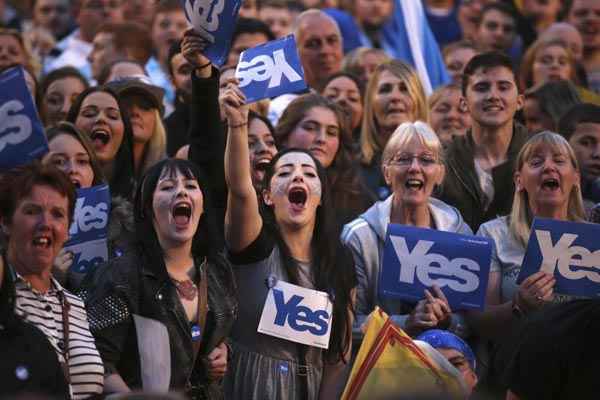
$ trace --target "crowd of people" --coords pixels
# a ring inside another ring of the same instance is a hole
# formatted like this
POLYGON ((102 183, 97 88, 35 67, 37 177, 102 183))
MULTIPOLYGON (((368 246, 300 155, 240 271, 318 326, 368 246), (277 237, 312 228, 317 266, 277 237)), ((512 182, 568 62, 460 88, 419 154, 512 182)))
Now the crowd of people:
POLYGON ((47 138, 49 152, 39 160, 0 173, 0 398, 83 399, 91 398, 288 399, 335 399, 341 396, 371 313, 378 306, 407 334, 439 351, 460 376, 466 399, 593 399, 600 393, 600 384, 593 374, 599 351, 593 345, 598 326, 599 301, 557 294, 555 276, 540 271, 517 283, 535 217, 574 222, 600 223, 600 0, 413 0, 424 13, 426 34, 435 39, 426 50, 444 61, 439 85, 423 75, 424 70, 403 56, 410 40, 398 33, 400 2, 392 0, 243 0, 224 66, 212 64, 205 51, 212 44, 189 24, 180 0, 0 0, 0 72, 20 66, 47 138), (442 290, 434 284, 417 303, 386 297, 379 289, 387 228, 390 223, 490 238, 493 246, 484 311, 453 310, 442 290), (331 307, 331 332, 327 349, 260 333, 261 316, 279 281, 326 294, 331 307), (234 72, 244 50, 293 33, 308 90, 248 104, 234 72), (64 248, 74 216, 77 190, 107 184, 112 195, 107 232, 108 261, 85 273, 73 270, 74 254, 64 248))

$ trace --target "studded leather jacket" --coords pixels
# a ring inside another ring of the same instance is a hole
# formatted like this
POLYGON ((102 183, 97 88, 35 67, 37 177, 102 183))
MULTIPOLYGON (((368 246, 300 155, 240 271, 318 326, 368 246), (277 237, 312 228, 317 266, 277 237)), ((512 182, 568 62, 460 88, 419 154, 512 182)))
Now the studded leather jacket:
MULTIPOLYGON (((230 266, 224 258, 219 256, 203 265, 207 268, 208 312, 205 325, 202 329, 201 346, 195 362, 190 325, 184 309, 179 300, 175 287, 164 268, 158 271, 148 267, 153 263, 146 262, 148 257, 141 248, 137 248, 99 268, 84 281, 80 295, 85 300, 91 330, 104 363, 107 374, 118 373, 131 389, 142 388, 142 376, 138 338, 133 316, 139 316, 160 322, 166 327, 170 349, 170 390, 183 391, 192 399, 213 399, 222 398, 221 382, 210 382, 207 375, 206 356, 227 337, 237 314, 237 306, 230 266)), ((202 262, 196 262, 197 269, 202 262)))

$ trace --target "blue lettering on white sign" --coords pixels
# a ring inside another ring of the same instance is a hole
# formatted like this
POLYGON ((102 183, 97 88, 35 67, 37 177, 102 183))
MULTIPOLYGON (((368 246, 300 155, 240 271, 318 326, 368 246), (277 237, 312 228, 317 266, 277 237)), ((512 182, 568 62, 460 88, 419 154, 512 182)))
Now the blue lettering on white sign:
POLYGON ((187 20, 202 37, 207 40, 210 44, 204 51, 205 56, 215 65, 220 66, 226 61, 231 44, 231 40, 239 9, 241 5, 241 0, 181 0, 187 20))
POLYGON ((424 290, 430 288, 435 284, 441 288, 453 309, 483 309, 491 257, 491 240, 484 238, 394 224, 389 224, 384 250, 384 256, 380 276, 379 295, 414 302, 424 298, 424 290))
POLYGON ((324 310, 318 310, 314 311, 307 307, 299 305, 305 299, 298 295, 291 296, 289 300, 285 303, 283 291, 277 289, 273 289, 273 294, 277 311, 274 323, 280 326, 284 326, 287 320, 288 325, 293 329, 300 332, 308 331, 314 335, 321 336, 326 334, 328 330, 329 314, 324 310))
POLYGON ((240 81, 240 87, 245 96, 248 103, 289 93, 297 92, 306 89, 303 69, 297 52, 295 39, 293 35, 288 36, 247 50, 242 53, 235 74, 240 81))
POLYGON ((587 297, 595 297, 600 296, 600 244, 597 239, 600 235, 600 226, 596 224, 579 223, 536 218, 533 223, 527 249, 517 283, 521 283, 527 277, 540 270, 553 275, 556 279, 554 293, 587 297))
POLYGON ((34 104, 25 82, 23 71, 21 67, 14 67, 0 74, 0 169, 9 169, 16 166, 27 164, 45 154, 48 150, 46 138, 34 104))

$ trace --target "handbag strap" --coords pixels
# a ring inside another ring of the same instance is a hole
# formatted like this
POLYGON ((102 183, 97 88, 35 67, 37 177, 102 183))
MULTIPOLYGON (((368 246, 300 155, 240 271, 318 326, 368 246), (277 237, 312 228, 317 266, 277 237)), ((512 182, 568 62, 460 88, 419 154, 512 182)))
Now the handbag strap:
POLYGON ((69 316, 70 304, 67 299, 63 291, 58 291, 58 296, 61 302, 62 316, 63 338, 63 344, 62 353, 64 361, 61 365, 66 382, 70 388, 71 382, 71 377, 69 367, 69 338, 70 334, 69 323, 69 316))
POLYGON ((202 334, 200 339, 192 342, 194 358, 193 359, 193 364, 194 366, 201 346, 202 340, 201 340, 204 333, 208 310, 208 304, 207 271, 206 272, 207 265, 206 260, 202 265, 200 269, 200 277, 198 299, 198 324, 201 328, 202 334))

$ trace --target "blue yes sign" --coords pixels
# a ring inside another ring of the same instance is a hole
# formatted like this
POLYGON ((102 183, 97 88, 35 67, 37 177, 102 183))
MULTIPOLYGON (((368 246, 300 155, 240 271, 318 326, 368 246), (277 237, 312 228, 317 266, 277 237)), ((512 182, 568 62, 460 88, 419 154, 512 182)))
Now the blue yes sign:
POLYGON ((303 344, 328 349, 331 330, 332 314, 332 304, 327 293, 322 292, 287 283, 279 280, 276 285, 269 290, 258 327, 258 332, 303 344))
POLYGON ((435 284, 441 288, 453 310, 468 309, 483 309, 484 305, 491 259, 492 243, 490 239, 474 236, 394 224, 388 224, 379 285, 379 296, 390 297, 412 302, 416 302, 424 298, 424 290, 430 288, 435 284))
POLYGON ((283 94, 301 91, 307 88, 301 63, 297 52, 295 40, 293 34, 284 38, 278 39, 242 52, 235 75, 240 81, 239 86, 246 97, 247 104, 263 99, 275 97, 283 94))
POLYGON ((517 283, 521 283, 524 279, 536 272, 541 271, 547 272, 556 278, 554 292, 560 294, 590 297, 600 297, 600 240, 600 225, 594 224, 570 222, 539 218, 535 218, 531 229, 531 233, 517 283))
POLYGON ((65 244, 65 249, 72 252, 74 257, 71 270, 78 273, 85 273, 94 268, 108 259, 107 237, 107 232, 111 202, 109 189, 107 185, 101 185, 93 187, 78 190, 73 222, 69 231, 70 237, 69 241, 65 244))
POLYGON ((241 0, 181 0, 187 20, 201 36, 210 43, 204 52, 207 58, 214 64, 221 67, 226 60, 230 49, 233 32, 236 25, 236 21, 239 9, 241 5, 241 0))
POLYGON ((48 150, 47 141, 34 104, 25 82, 23 69, 19 67, 14 67, 0 74, 0 169, 9 169, 16 166, 27 164, 45 154, 48 150))

